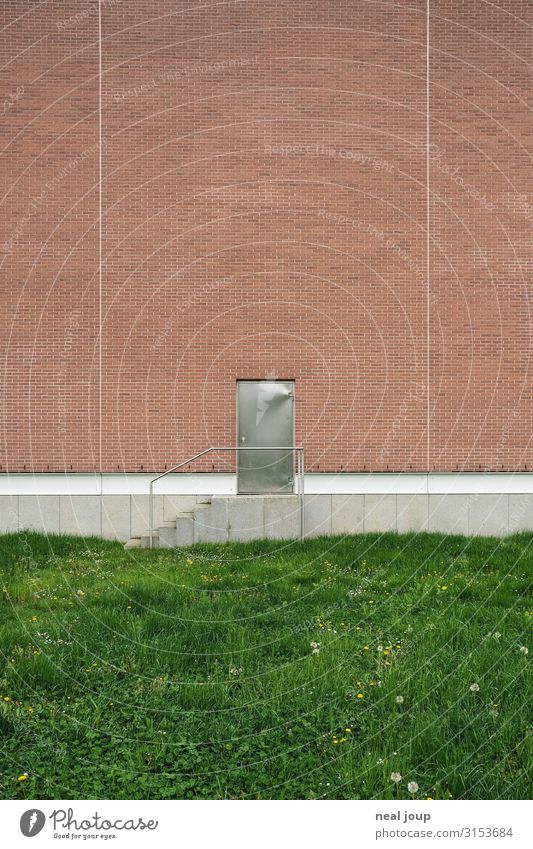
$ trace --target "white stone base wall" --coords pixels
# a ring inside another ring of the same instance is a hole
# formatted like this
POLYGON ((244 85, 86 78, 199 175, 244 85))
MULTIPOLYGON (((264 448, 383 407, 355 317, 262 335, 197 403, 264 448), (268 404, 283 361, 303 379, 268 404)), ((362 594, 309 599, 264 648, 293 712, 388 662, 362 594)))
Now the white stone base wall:
MULTIPOLYGON (((307 536, 322 534, 342 534, 390 531, 394 532, 425 531, 467 535, 504 535, 521 531, 533 531, 533 493, 396 494, 360 493, 309 494, 305 496, 305 532, 307 536)), ((119 494, 115 495, 0 495, 0 533, 29 529, 46 533, 96 536, 124 542, 147 533, 149 526, 149 496, 143 495, 119 494)), ((175 521, 177 513, 191 511, 194 505, 207 501, 207 496, 183 495, 154 495, 154 527, 175 521)), ((239 523, 237 498, 233 523, 239 523)))

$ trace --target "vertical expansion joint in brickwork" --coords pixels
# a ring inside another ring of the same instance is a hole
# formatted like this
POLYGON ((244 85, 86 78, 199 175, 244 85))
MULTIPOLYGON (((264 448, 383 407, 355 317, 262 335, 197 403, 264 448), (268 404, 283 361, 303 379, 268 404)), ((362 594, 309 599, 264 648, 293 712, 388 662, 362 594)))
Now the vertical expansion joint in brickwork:
POLYGON ((426 390, 427 394, 426 405, 427 451, 427 471, 429 475, 431 459, 431 426, 430 415, 431 393, 430 374, 431 330, 430 326, 431 304, 431 204, 430 177, 430 144, 431 136, 430 113, 430 52, 431 24, 431 0, 426 0, 427 5, 426 12, 426 242, 427 306, 426 318, 427 328, 426 347, 427 369, 426 377, 427 383, 426 390))
POLYGON ((103 473, 103 232, 102 228, 103 202, 103 150, 102 105, 102 73, 103 65, 102 42, 102 0, 98 0, 98 53, 99 71, 98 75, 99 95, 98 115, 99 123, 99 177, 98 181, 99 185, 98 195, 99 205, 99 292, 98 300, 99 320, 98 338, 99 342, 99 362, 98 366, 99 384, 99 435, 98 439, 99 451, 99 471, 103 473))

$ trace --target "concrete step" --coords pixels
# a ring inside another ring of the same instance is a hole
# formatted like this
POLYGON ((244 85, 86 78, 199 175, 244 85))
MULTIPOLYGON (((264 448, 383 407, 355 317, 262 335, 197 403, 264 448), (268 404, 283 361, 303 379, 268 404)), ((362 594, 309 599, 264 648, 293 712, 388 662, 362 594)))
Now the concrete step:
POLYGON ((182 512, 177 515, 175 525, 175 546, 182 546, 191 545, 194 540, 194 512, 182 512))
POLYGON ((299 497, 293 494, 273 495, 212 495, 210 509, 200 514, 195 507, 194 526, 194 542, 213 542, 242 541, 261 538, 292 539, 299 537, 299 497))
POLYGON ((163 548, 175 548, 177 544, 176 537, 176 522, 159 527, 158 532, 158 547, 163 548))
POLYGON ((226 500, 224 496, 215 498, 213 497, 209 505, 200 504, 195 508, 194 515, 194 542, 224 542, 228 541, 227 513, 226 500))
POLYGON ((211 498, 211 503, 221 500, 232 502, 241 501, 244 499, 252 501, 270 501, 283 502, 281 501, 293 502, 298 501, 298 495, 293 493, 288 493, 272 494, 266 493, 264 494, 239 494, 213 495, 211 498))
MULTIPOLYGON (((267 495, 216 495, 196 503, 191 510, 178 512, 174 521, 163 522, 154 533, 154 547, 170 548, 190 545, 196 542, 207 542, 216 543, 241 540, 241 541, 264 538, 283 539, 296 539, 299 535, 299 497, 293 494, 267 495)), ((133 538, 125 545, 129 548, 149 547, 149 535, 145 534, 139 538, 133 538)))
POLYGON ((193 544, 195 540, 195 536, 194 529, 197 521, 201 521, 200 517, 211 509, 211 502, 204 502, 196 505, 192 511, 183 511, 177 514, 175 525, 176 533, 175 539, 176 539, 175 545, 180 546, 185 546, 193 544))
MULTIPOLYGON (((140 537, 141 544, 140 547, 147 550, 150 546, 150 538, 149 533, 140 537)), ((153 535, 153 547, 156 548, 159 546, 159 536, 156 530, 153 535)))

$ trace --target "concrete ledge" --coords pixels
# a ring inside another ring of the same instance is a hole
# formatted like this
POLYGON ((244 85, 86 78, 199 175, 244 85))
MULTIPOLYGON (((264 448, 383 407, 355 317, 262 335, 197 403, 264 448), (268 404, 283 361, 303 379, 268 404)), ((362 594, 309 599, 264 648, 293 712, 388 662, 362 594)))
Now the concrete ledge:
POLYGON ((102 531, 100 501, 93 496, 60 496, 60 515, 59 519, 60 533, 78 536, 101 536, 102 531))
POLYGON ((47 534, 60 532, 60 511, 59 496, 53 495, 45 496, 19 496, 19 525, 20 529, 25 529, 39 531, 47 534))
POLYGON ((332 533, 332 495, 304 495, 304 535, 307 537, 322 535, 328 535, 332 533))
POLYGON ((427 495, 397 495, 397 530, 399 533, 410 532, 419 532, 428 530, 428 499, 427 495))
POLYGON ((17 531, 19 528, 19 496, 15 495, 4 495, 0 497, 0 533, 8 533, 17 531))
POLYGON ((464 535, 468 535, 468 525, 469 495, 457 495, 429 495, 429 513, 428 522, 430 531, 444 533, 452 535, 457 534, 464 535))
POLYGON ((533 495, 524 493, 522 494, 513 494, 509 495, 509 532, 512 533, 523 531, 527 531, 533 529, 533 495))
POLYGON ((117 495, 115 496, 101 496, 102 525, 102 536, 103 538, 125 542, 132 536, 131 531, 131 496, 117 495))
POLYGON ((265 498, 264 503, 264 532, 263 536, 267 538, 280 539, 296 539, 299 535, 299 517, 298 498, 293 495, 280 495, 265 498))
POLYGON ((244 541, 258 538, 264 536, 264 502, 262 498, 243 496, 238 498, 228 499, 228 510, 227 519, 229 530, 229 541, 244 541))
POLYGON ((336 494, 332 496, 332 534, 351 534, 364 532, 364 495, 359 494, 343 495, 336 494))
MULTIPOLYGON (((521 531, 533 531, 533 494, 506 494, 471 493, 430 495, 410 494, 363 494, 306 495, 304 533, 308 537, 324 534, 355 534, 365 532, 426 531, 449 534, 498 536, 521 531)), ((149 503, 147 495, 51 495, 35 496, 11 495, 0 497, 0 533, 26 529, 49 533, 62 533, 83 536, 95 535, 123 542, 148 534, 149 503)), ((195 538, 209 541, 244 540, 258 538, 291 539, 299 537, 299 513, 297 496, 214 496, 211 504, 202 504, 199 496, 154 496, 154 529, 179 519, 177 538, 181 544, 193 543, 191 515, 194 509, 198 528, 195 538)))
POLYGON ((393 532, 397 530, 396 513, 397 505, 396 503, 397 495, 365 495, 364 532, 393 532))
MULTIPOLYGON (((406 495, 471 494, 533 494, 533 472, 459 471, 455 472, 379 472, 305 473, 305 490, 306 494, 387 494, 406 495)), ((149 473, 81 473, 77 472, 35 473, 0 473, 0 495, 148 495, 150 482, 155 477, 156 471, 149 473)), ((178 473, 168 475, 157 482, 154 494, 186 497, 236 494, 236 475, 221 473, 178 473)))
POLYGON ((505 495, 495 495, 479 494, 474 496, 470 496, 468 526, 468 535, 485 536, 501 536, 507 534, 509 529, 509 497, 505 495))
MULTIPOLYGON (((133 537, 144 535, 149 528, 150 520, 150 500, 148 495, 132 495, 130 498, 130 518, 131 522, 130 531, 130 536, 133 537)), ((164 496, 154 494, 153 504, 154 529, 156 529, 165 522, 164 511, 164 496)), ((175 520, 177 510, 171 518, 175 520)), ((122 496, 107 496, 106 498, 120 497, 122 496)))

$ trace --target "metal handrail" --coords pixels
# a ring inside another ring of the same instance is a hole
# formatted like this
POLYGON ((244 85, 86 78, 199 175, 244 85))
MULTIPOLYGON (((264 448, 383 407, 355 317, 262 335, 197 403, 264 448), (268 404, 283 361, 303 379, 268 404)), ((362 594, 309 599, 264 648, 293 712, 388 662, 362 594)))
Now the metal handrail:
POLYGON ((153 549, 153 536, 154 532, 153 511, 153 487, 155 483, 172 472, 189 464, 207 454, 214 451, 262 451, 267 450, 288 451, 295 452, 297 459, 296 476, 298 483, 299 521, 299 536, 302 541, 304 537, 304 448, 301 446, 268 446, 262 447, 258 446, 250 447, 237 446, 233 447, 223 446, 225 447, 210 447, 202 451, 188 459, 172 467, 154 478, 150 482, 149 519, 150 523, 149 538, 149 548, 153 549))

